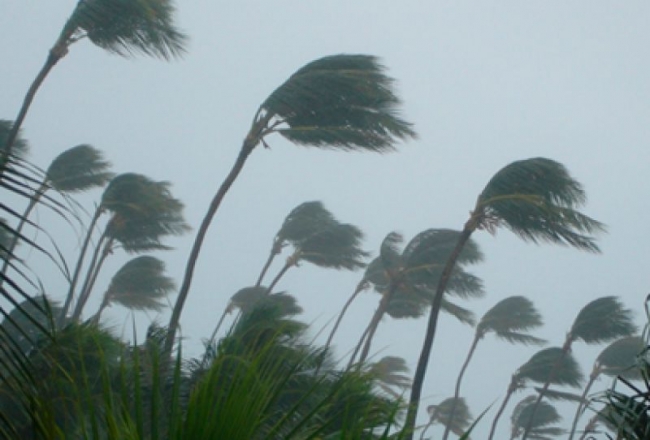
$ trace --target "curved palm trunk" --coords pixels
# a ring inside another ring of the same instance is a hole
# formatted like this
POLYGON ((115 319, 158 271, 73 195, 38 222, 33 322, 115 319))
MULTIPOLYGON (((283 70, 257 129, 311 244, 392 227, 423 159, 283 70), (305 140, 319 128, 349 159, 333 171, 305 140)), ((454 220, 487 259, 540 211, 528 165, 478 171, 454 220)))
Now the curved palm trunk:
POLYGON ((106 258, 110 253, 112 248, 113 240, 111 237, 104 246, 103 243, 107 236, 105 230, 98 243, 85 280, 83 287, 80 292, 78 300, 71 317, 73 321, 80 319, 82 311, 86 304, 96 280, 106 258))
POLYGON ((221 326, 225 318, 225 317, 228 313, 229 308, 227 307, 225 308, 215 328, 212 333, 208 342, 208 345, 212 345, 221 326))
POLYGON ((366 281, 362 280, 357 286, 354 292, 346 302, 338 316, 336 321, 325 344, 324 349, 325 351, 328 350, 332 342, 334 336, 339 327, 341 322, 349 307, 359 294, 361 292, 366 288, 366 281))
POLYGON ((578 422, 580 417, 580 414, 584 407, 583 403, 586 399, 586 397, 591 387, 599 375, 599 371, 595 368, 590 376, 589 380, 584 389, 573 420, 569 436, 569 440, 573 440, 577 427, 578 422))
POLYGON ((0 286, 2 286, 4 278, 10 264, 10 260, 9 255, 13 255, 14 251, 18 244, 21 233, 31 212, 35 207, 40 199, 47 189, 47 185, 43 182, 36 191, 31 199, 22 216, 20 221, 16 227, 14 236, 6 251, 7 257, 4 261, 0 273, 0 286))
POLYGON ((365 341, 359 360, 359 364, 362 364, 366 359, 369 353, 373 337, 379 325, 379 324, 385 313, 396 289, 396 284, 391 284, 388 291, 383 296, 369 324, 365 341))
POLYGON ((370 330, 370 326, 367 326, 363 333, 362 333, 361 337, 349 359, 348 364, 345 370, 349 370, 353 365, 357 355, 359 352, 370 330))
POLYGON ((498 422, 506 407, 509 400, 516 389, 515 382, 515 378, 513 377, 509 386, 506 396, 505 396, 501 406, 498 411, 493 421, 488 439, 489 440, 493 440, 494 436, 498 422))
POLYGON ((64 305, 59 316, 58 323, 58 327, 61 327, 66 317, 74 296, 74 292, 77 284, 83 263, 92 235, 92 234, 97 222, 103 211, 101 206, 97 208, 89 225, 88 230, 81 249, 69 288, 64 305))
POLYGON ((110 302, 108 292, 106 292, 103 299, 101 304, 98 310, 95 314, 91 319, 91 320, 94 324, 98 324, 100 320, 101 315, 110 302))
POLYGON ((164 347, 165 353, 171 353, 184 304, 188 296, 197 260, 208 229, 216 213, 226 194, 234 182, 241 171, 248 157, 260 141, 264 129, 270 118, 270 115, 266 115, 254 124, 251 130, 244 141, 235 163, 216 193, 202 222, 198 231, 188 259, 184 277, 179 292, 168 326, 164 347))
POLYGON ((413 440, 413 429, 415 425, 423 385, 437 326, 437 322, 441 307, 444 293, 458 258, 468 240, 478 225, 479 214, 475 213, 469 219, 460 235, 456 246, 449 257, 440 278, 430 312, 429 320, 424 342, 414 377, 407 415, 404 428, 407 434, 406 440, 413 440))
MULTIPOLYGON (((6 143, 2 147, 2 151, 3 155, 9 155, 12 149, 18 133, 21 127, 32 102, 38 90, 51 70, 57 63, 62 58, 67 54, 67 47, 63 35, 57 42, 54 47, 50 50, 46 61, 30 86, 24 98, 23 103, 8 135, 6 143)), ((4 170, 0 168, 0 177, 4 170)))
POLYGON ((290 268, 296 265, 296 260, 290 256, 287 261, 283 267, 272 281, 269 286, 266 292, 267 295, 270 295, 275 287, 282 278, 290 268))
POLYGON ((567 337, 562 350, 562 355, 558 357, 555 363, 549 372, 548 378, 539 392, 536 400, 532 408, 532 411, 525 428, 524 432, 522 436, 522 440, 526 440, 532 427, 533 423, 534 417, 541 401, 546 393, 557 370, 567 353, 571 350, 572 340, 571 333, 567 337))
POLYGON ((268 258, 259 276, 255 285, 257 287, 261 286, 262 281, 273 261, 275 257, 280 254, 281 250, 281 243, 277 242, 275 239, 272 248, 268 258))
MULTIPOLYGON (((460 390, 462 379, 467 368, 473 356, 475 350, 480 339, 481 339, 480 335, 477 332, 476 334, 469 351, 465 361, 459 373, 456 384, 454 398, 449 417, 450 421, 454 419, 455 411, 457 407, 458 399, 460 394, 460 390)), ((447 440, 450 432, 450 425, 446 425, 445 430, 443 436, 443 440, 447 440)))

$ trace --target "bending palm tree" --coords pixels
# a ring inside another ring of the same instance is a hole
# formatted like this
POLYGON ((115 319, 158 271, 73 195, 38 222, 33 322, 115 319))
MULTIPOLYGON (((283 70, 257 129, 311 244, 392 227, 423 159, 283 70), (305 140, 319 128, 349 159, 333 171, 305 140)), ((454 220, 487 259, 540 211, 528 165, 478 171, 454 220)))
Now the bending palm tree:
POLYGON ((489 440, 493 439, 499 419, 508 403, 513 393, 525 387, 528 381, 539 383, 544 383, 551 378, 551 383, 559 385, 565 385, 576 388, 579 387, 583 380, 583 375, 578 364, 572 355, 565 356, 561 348, 557 347, 551 347, 539 351, 535 354, 513 374, 505 397, 493 421, 489 438, 489 440), (551 375, 552 370, 555 366, 555 374, 551 375))
POLYGON ((45 63, 32 83, 24 99, 23 103, 6 141, 2 143, 2 155, 9 155, 12 151, 16 137, 32 102, 38 90, 51 70, 68 52, 70 46, 80 40, 87 38, 96 45, 110 52, 123 56, 129 56, 136 53, 167 59, 181 56, 185 50, 187 37, 177 29, 173 22, 174 8, 171 0, 143 0, 126 2, 122 0, 80 0, 64 26, 57 40, 49 53, 45 63))
MULTIPOLYGON (((604 230, 604 226, 599 222, 577 211, 586 202, 586 195, 580 183, 574 180, 562 164, 546 158, 534 158, 515 162, 506 166, 493 176, 479 196, 471 215, 458 239, 456 246, 450 255, 439 281, 431 309, 425 338, 416 370, 405 426, 407 433, 413 431, 421 393, 434 339, 440 310, 444 292, 457 260, 466 243, 477 229, 484 229, 494 233, 501 226, 506 227, 524 240, 536 243, 543 241, 571 246, 585 251, 600 252, 595 240, 590 234, 604 230)), ((407 434, 407 439, 412 440, 412 434, 407 434)))
POLYGON ((391 356, 386 356, 376 362, 370 364, 367 370, 375 379, 378 387, 387 394, 396 399, 400 399, 403 394, 411 385, 411 378, 407 375, 408 368, 404 359, 399 357, 391 356), (394 388, 398 388, 399 392, 395 392, 394 388))
MULTIPOLYGON (((31 212, 39 202, 47 190, 53 189, 61 193, 74 193, 84 191, 94 187, 100 187, 104 185, 112 178, 113 174, 109 171, 110 163, 104 159, 100 151, 89 145, 79 145, 65 151, 55 158, 47 169, 43 180, 30 199, 29 203, 23 214, 21 219, 16 228, 17 233, 9 245, 8 250, 12 254, 18 242, 20 234, 31 212)), ((6 259, 0 272, 5 275, 10 263, 6 259)))
POLYGON ((573 439, 576 431, 578 421, 586 406, 581 402, 584 402, 594 382, 603 374, 612 377, 621 376, 627 379, 640 379, 640 372, 638 368, 632 368, 635 364, 635 359, 645 346, 643 339, 638 336, 628 336, 620 339, 612 343, 599 354, 594 364, 587 383, 583 391, 580 402, 573 420, 569 440, 573 439))
MULTIPOLYGON (((522 343, 526 345, 533 344, 540 345, 545 343, 545 341, 525 333, 542 325, 542 317, 529 299, 521 296, 513 296, 502 300, 485 313, 476 327, 475 336, 465 361, 460 371, 456 384, 454 397, 459 398, 462 379, 479 341, 483 339, 488 333, 494 333, 496 337, 511 343, 522 343)), ((443 435, 443 440, 447 439, 450 431, 447 427, 443 435)), ((453 417, 455 408, 452 407, 451 413, 453 417)))
POLYGON ((427 409, 430 418, 428 423, 423 430, 419 439, 424 439, 424 436, 429 427, 436 423, 440 423, 460 437, 467 429, 471 423, 472 417, 464 398, 452 398, 444 399, 439 405, 430 405, 427 409), (452 416, 451 410, 452 406, 456 408, 455 412, 452 416))
POLYGON ((535 404, 536 396, 531 395, 519 402, 516 406, 511 417, 511 440, 518 438, 524 432, 524 428, 530 423, 532 427, 530 431, 530 435, 532 439, 541 440, 549 440, 549 436, 557 436, 565 433, 564 429, 554 426, 548 426, 559 422, 562 418, 553 406, 545 402, 534 412, 533 408, 535 404))
POLYGON ((259 144, 268 145, 265 138, 270 134, 278 133, 290 141, 301 145, 338 149, 346 151, 354 150, 384 152, 394 149, 396 141, 414 137, 415 133, 407 122, 396 116, 399 100, 392 90, 392 80, 384 74, 383 68, 374 57, 363 55, 336 55, 319 59, 301 68, 267 98, 256 113, 251 127, 245 138, 235 164, 215 195, 200 227, 190 254, 178 297, 169 324, 165 350, 171 350, 183 307, 189 291, 195 266, 208 228, 224 197, 242 169, 248 157, 259 144))
MULTIPOLYGON (((562 350, 563 355, 570 354, 573 342, 580 340, 588 344, 595 344, 612 341, 623 336, 629 336, 637 330, 633 322, 631 310, 625 309, 622 303, 615 297, 610 296, 597 299, 587 304, 579 313, 566 337, 562 350)), ((538 395, 536 405, 540 403, 550 384, 554 371, 552 370, 538 395)), ((522 440, 527 439, 528 429, 525 429, 522 440)), ((533 414, 537 407, 533 406, 533 414)))
POLYGON ((164 274, 165 266, 161 260, 151 256, 139 256, 124 264, 113 277, 104 295, 101 305, 93 318, 93 322, 99 322, 103 310, 108 306, 115 303, 132 310, 147 310, 160 311, 167 305, 160 301, 176 288, 173 279, 164 274))

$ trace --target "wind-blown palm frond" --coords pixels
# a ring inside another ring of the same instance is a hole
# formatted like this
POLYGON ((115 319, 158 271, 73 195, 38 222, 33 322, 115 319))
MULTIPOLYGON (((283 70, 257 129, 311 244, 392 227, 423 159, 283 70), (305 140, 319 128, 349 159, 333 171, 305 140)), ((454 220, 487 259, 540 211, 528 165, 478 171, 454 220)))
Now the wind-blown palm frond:
POLYGON ((551 383, 559 385, 564 385, 576 388, 583 382, 583 375, 578 364, 572 355, 565 355, 561 347, 551 347, 540 350, 536 353, 514 373, 518 381, 525 381, 529 380, 538 383, 545 383, 548 379, 552 371, 555 370, 551 383))
POLYGON ((502 224, 524 240, 536 243, 540 241, 569 245, 587 251, 598 252, 599 249, 593 237, 587 234, 601 231, 605 228, 601 223, 577 211, 586 201, 586 195, 580 183, 573 179, 562 164, 546 158, 535 158, 511 163, 502 169, 488 182, 477 203, 478 210, 482 211, 479 226, 489 230, 502 224))
POLYGON ((279 127, 272 129, 293 142, 302 145, 350 150, 361 149, 381 152, 393 149, 395 139, 404 139, 416 136, 410 124, 397 116, 399 100, 392 90, 392 80, 384 75, 384 70, 375 57, 364 55, 334 55, 311 62, 292 75, 286 82, 273 92, 261 106, 263 110, 277 119, 279 127))
POLYGON ((63 30, 62 36, 66 36, 67 42, 72 42, 80 38, 86 37, 96 45, 110 52, 123 56, 127 56, 137 53, 168 59, 178 57, 184 53, 187 42, 187 36, 178 29, 174 23, 175 9, 171 0, 141 0, 135 1, 113 0, 80 0, 63 30))
POLYGON ((109 171, 111 164, 104 159, 102 152, 89 145, 83 144, 66 150, 54 159, 46 171, 47 184, 59 191, 70 193, 84 191, 93 187, 100 187, 104 185, 113 177, 113 173, 109 171))
POLYGON ((530 422, 532 427, 528 436, 530 439, 541 440, 549 440, 565 433, 562 428, 549 426, 558 423, 562 418, 553 406, 545 402, 540 405, 534 413, 533 412, 536 396, 528 396, 517 404, 511 416, 511 439, 516 439, 522 435, 526 426, 530 422))
MULTIPOLYGON (((19 130, 13 142, 13 146, 10 153, 16 157, 22 157, 26 156, 29 150, 29 145, 22 135, 22 130, 19 130)), ((0 148, 0 152, 5 152, 4 148, 6 145, 13 127, 13 121, 2 119, 0 119, 0 148)), ((7 159, 0 155, 0 165, 4 168, 7 159)))
POLYGON ((301 204, 294 208, 285 219, 280 229, 276 234, 276 238, 281 242, 299 243, 306 239, 322 226, 336 223, 336 220, 330 211, 325 208, 322 202, 318 201, 309 201, 301 204))
POLYGON ((451 397, 444 400, 439 405, 431 405, 427 408, 430 418, 430 423, 439 423, 450 428, 450 431, 459 436, 462 436, 472 422, 472 416, 464 398, 455 398, 451 397), (455 410, 452 419, 451 410, 455 406, 455 410))
POLYGON ((387 356, 369 365, 368 372, 374 377, 379 388, 388 394, 395 398, 399 398, 404 391, 410 387, 411 383, 410 377, 407 374, 409 370, 405 360, 403 358, 392 356, 387 356), (395 392, 394 388, 397 388, 399 392, 395 392))
POLYGON ((632 311, 625 308, 619 299, 613 296, 609 296, 596 299, 585 306, 579 313, 574 322, 570 331, 570 338, 574 340, 581 340, 588 344, 596 344, 610 341, 623 336, 628 336, 632 334, 636 331, 636 327, 633 322, 632 311))
POLYGON ((542 344, 543 340, 521 332, 524 332, 539 327, 543 323, 541 315, 528 298, 521 296, 514 296, 503 299, 484 314, 477 326, 477 334, 484 335, 490 332, 494 333, 498 338, 504 339, 509 342, 513 342, 527 344, 542 344))
POLYGON ((645 342, 640 336, 628 336, 619 339, 613 342, 604 349, 597 357, 595 366, 599 372, 608 376, 613 377, 619 375, 627 379, 636 379, 640 378, 640 372, 638 368, 635 368, 635 360, 645 347, 645 342))
POLYGON ((230 310, 237 308, 243 312, 246 313, 263 304, 269 303, 277 306, 281 316, 292 316, 302 313, 302 309, 298 304, 297 299, 293 296, 284 292, 278 292, 268 295, 268 288, 263 286, 255 286, 240 289, 232 296, 228 308, 230 310))

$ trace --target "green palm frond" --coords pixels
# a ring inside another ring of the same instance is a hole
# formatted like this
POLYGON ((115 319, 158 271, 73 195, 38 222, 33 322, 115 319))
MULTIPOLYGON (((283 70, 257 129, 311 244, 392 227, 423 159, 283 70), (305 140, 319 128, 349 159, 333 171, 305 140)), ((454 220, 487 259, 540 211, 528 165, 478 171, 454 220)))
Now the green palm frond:
POLYGON ((535 158, 514 162, 501 169, 488 183, 479 197, 476 208, 480 213, 478 226, 492 231, 501 224, 524 240, 536 243, 542 241, 572 246, 584 250, 595 252, 600 251, 594 239, 590 234, 604 231, 604 226, 599 222, 577 211, 586 201, 586 195, 581 185, 573 178, 562 164, 546 158, 535 158))
POLYGON ((379 257, 376 259, 377 263, 381 265, 383 270, 394 271, 401 265, 400 247, 404 240, 403 236, 399 233, 394 231, 386 235, 381 244, 379 257))
POLYGON ((583 374, 578 363, 571 354, 565 352, 559 347, 551 347, 540 350, 536 353, 514 373, 516 381, 524 381, 529 380, 533 382, 545 384, 550 379, 550 383, 560 385, 564 385, 575 388, 580 387, 583 381, 583 374))
POLYGON ((11 255, 10 246, 13 240, 13 236, 7 223, 6 219, 0 217, 0 261, 12 258, 11 255))
POLYGON ((111 164, 105 160, 101 151, 89 145, 83 144, 69 149, 57 156, 51 163, 46 172, 47 183, 58 191, 69 193, 83 191, 93 187, 100 187, 104 185, 113 177, 113 173, 109 171, 111 164))
POLYGON ((302 309, 298 304, 296 298, 284 292, 278 292, 268 295, 268 287, 260 286, 253 286, 240 289, 230 299, 229 311, 236 308, 246 313, 261 305, 268 303, 279 309, 281 316, 292 316, 302 313, 302 309))
POLYGON ((481 337, 489 332, 493 332, 496 336, 509 342, 527 344, 543 344, 545 341, 522 332, 536 328, 542 325, 542 317, 533 304, 528 298, 521 296, 511 296, 500 301, 484 314, 477 326, 477 333, 481 337))
POLYGON ((457 398, 451 397, 442 401, 440 404, 427 407, 427 412, 429 413, 430 419, 433 423, 439 423, 445 426, 449 426, 451 432, 459 436, 463 434, 471 424, 472 418, 469 408, 464 398, 461 397, 457 398), (453 419, 452 416, 452 407, 453 409, 453 419))
POLYGON ((259 109, 275 121, 268 132, 277 132, 292 142, 302 145, 350 150, 368 150, 382 152, 394 149, 394 141, 415 137, 415 133, 410 124, 398 117, 397 110, 401 100, 392 92, 393 80, 384 74, 384 69, 374 56, 341 54, 322 58, 308 64, 297 71, 268 97, 259 109))
POLYGON ((581 340, 588 344, 594 344, 608 342, 623 336, 628 336, 632 334, 636 331, 636 327, 633 321, 631 310, 625 308, 619 298, 612 296, 597 299, 587 304, 579 313, 574 322, 570 331, 570 337, 575 340, 581 340))
POLYGON ((154 257, 145 255, 134 258, 122 266, 113 277, 105 295, 108 302, 116 303, 133 310, 147 310, 160 311, 167 305, 162 300, 175 289, 175 283, 172 278, 165 275, 165 263, 154 257))
MULTIPOLYGON (((402 256, 406 266, 413 268, 429 265, 440 268, 437 270, 442 271, 442 267, 448 258, 458 241, 460 233, 459 231, 448 229, 429 229, 417 234, 405 247, 402 256)), ((483 255, 475 242, 471 239, 460 254, 457 262, 461 264, 475 264, 483 260, 483 255)))
MULTIPOLYGON (((22 138, 22 130, 19 130, 11 150, 12 155, 19 158, 26 156, 29 150, 29 145, 26 139, 22 138)), ((13 125, 13 121, 2 119, 0 119, 0 145, 3 152, 13 125)), ((0 163, 4 167, 6 159, 0 157, 0 163)))
POLYGON ((171 0, 80 0, 62 31, 62 38, 69 44, 85 36, 96 45, 110 52, 123 56, 128 56, 138 53, 165 59, 180 57, 185 51, 188 37, 178 29, 174 23, 175 9, 171 0))
POLYGON ((363 234, 361 230, 355 226, 348 224, 335 223, 325 225, 320 229, 314 232, 306 238, 296 244, 299 251, 299 260, 307 261, 318 266, 339 269, 354 270, 360 268, 365 267, 365 259, 369 254, 361 249, 361 242, 363 238, 363 234))
POLYGON ((579 395, 571 392, 555 390, 550 388, 545 390, 541 387, 534 387, 535 391, 539 393, 544 392, 543 398, 553 401, 559 401, 578 402, 583 404, 588 403, 586 399, 579 395))
POLYGON ((379 388, 395 398, 397 398, 407 390, 411 385, 411 380, 408 374, 409 370, 405 360, 403 358, 392 356, 386 356, 376 362, 370 363, 368 371, 375 379, 379 388), (398 393, 393 389, 397 387, 398 393))
POLYGON ((639 379, 641 376, 641 372, 636 366, 636 359, 645 347, 645 342, 640 336, 628 336, 619 339, 613 342, 604 349, 598 356, 596 360, 596 367, 600 373, 613 377, 619 375, 627 379, 639 379))
POLYGON ((511 438, 515 439, 522 435, 525 429, 529 424, 531 417, 533 418, 530 429, 527 438, 540 440, 553 438, 564 433, 561 428, 549 426, 558 423, 562 418, 554 407, 550 404, 546 402, 541 402, 535 411, 534 411, 536 396, 528 396, 517 404, 512 414, 511 418, 512 434, 511 438))
POLYGON ((307 238, 316 230, 320 229, 323 225, 327 225, 337 223, 331 212, 325 208, 322 202, 318 201, 311 201, 302 203, 292 210, 285 219, 280 229, 276 235, 276 239, 280 242, 287 241, 293 243, 299 243, 307 238))
POLYGON ((443 298, 441 310, 451 315, 457 319, 462 323, 472 326, 476 326, 476 318, 473 312, 465 308, 451 302, 444 298, 443 298))

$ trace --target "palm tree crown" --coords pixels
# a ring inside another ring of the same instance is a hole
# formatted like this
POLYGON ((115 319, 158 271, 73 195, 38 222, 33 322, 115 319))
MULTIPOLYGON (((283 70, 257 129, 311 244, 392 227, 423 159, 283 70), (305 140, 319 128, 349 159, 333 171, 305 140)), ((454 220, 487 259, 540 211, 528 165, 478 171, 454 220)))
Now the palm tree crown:
POLYGON ((532 427, 529 434, 529 438, 537 440, 551 440, 550 436, 555 437, 564 433, 563 429, 552 425, 560 421, 562 418, 554 407, 546 402, 542 402, 535 412, 533 409, 535 405, 536 396, 532 395, 525 398, 516 405, 511 417, 511 439, 516 439, 522 435, 526 426, 530 421, 532 427))
POLYGON ((633 321, 631 310, 625 308, 619 298, 612 296, 597 299, 587 304, 578 314, 572 326, 567 339, 573 340, 581 340, 588 344, 594 344, 608 342, 623 336, 628 336, 632 334, 636 331, 636 327, 633 321))
POLYGON ((84 191, 93 187, 100 187, 107 183, 113 176, 113 173, 109 171, 111 164, 105 160, 102 153, 98 150, 90 145, 82 144, 69 149, 57 156, 51 163, 46 172, 47 183, 58 191, 70 193, 84 191))

